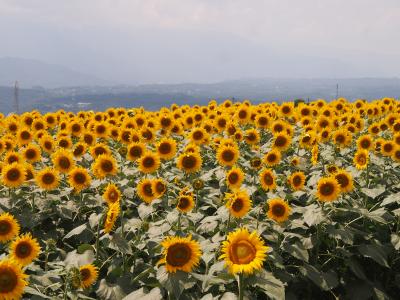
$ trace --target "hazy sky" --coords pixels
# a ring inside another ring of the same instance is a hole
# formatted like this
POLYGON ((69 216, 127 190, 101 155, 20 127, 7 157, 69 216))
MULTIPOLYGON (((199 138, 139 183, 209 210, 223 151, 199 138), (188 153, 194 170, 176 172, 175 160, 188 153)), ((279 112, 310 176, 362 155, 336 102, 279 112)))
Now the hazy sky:
POLYGON ((400 0, 213 0, 58 0, 0 0, 0 57, 7 56, 37 59, 49 63, 62 65, 81 72, 92 74, 110 81, 122 83, 178 82, 211 82, 235 78, 262 77, 357 77, 400 76, 400 0))

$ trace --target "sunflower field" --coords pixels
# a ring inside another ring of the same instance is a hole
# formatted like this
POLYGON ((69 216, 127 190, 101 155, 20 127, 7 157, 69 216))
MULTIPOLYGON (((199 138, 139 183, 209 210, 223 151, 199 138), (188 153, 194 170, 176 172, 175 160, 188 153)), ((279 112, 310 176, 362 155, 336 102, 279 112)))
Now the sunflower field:
POLYGON ((320 99, 308 103, 276 102, 253 104, 248 100, 233 103, 230 99, 218 104, 214 99, 206 105, 171 105, 154 112, 139 108, 110 108, 103 112, 83 111, 75 113, 63 111, 48 113, 33 111, 20 114, 0 115, 0 299, 205 299, 397 299, 400 291, 400 100, 385 98, 369 102, 360 99, 353 102, 340 98, 330 102, 320 99))

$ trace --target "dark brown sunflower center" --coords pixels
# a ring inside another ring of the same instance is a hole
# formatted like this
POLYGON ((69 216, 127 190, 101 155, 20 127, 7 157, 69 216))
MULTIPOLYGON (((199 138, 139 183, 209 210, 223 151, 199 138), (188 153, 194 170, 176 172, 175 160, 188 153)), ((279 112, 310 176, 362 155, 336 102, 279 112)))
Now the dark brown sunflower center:
POLYGON ((69 169, 71 165, 71 163, 69 159, 65 157, 61 157, 59 160, 59 166, 63 169, 69 169))
POLYGON ((24 131, 20 133, 22 134, 20 135, 23 140, 29 140, 31 136, 31 135, 28 131, 24 131))
POLYGON ((234 200, 231 206, 233 211, 238 212, 242 211, 241 210, 244 206, 243 200, 239 198, 238 198, 234 200))
POLYGON ((72 132, 79 132, 81 130, 81 126, 78 124, 73 124, 71 130, 72 128, 72 132))
POLYGON ((135 147, 131 147, 129 151, 130 155, 133 157, 140 157, 142 154, 142 148, 138 146, 133 146, 135 147))
POLYGON ((260 117, 258 120, 258 124, 262 126, 264 126, 268 124, 268 122, 267 118, 263 117, 260 117))
POLYGON ((122 133, 121 138, 123 141, 128 142, 130 139, 131 135, 129 131, 126 131, 122 133))
POLYGON ((7 221, 6 220, 2 220, 1 222, 0 220, 0 235, 5 235, 9 233, 12 229, 12 228, 11 224, 7 221))
POLYGON ((346 140, 345 139, 344 135, 340 134, 336 136, 335 139, 337 143, 342 143, 346 140))
POLYGON ((6 268, 6 269, 1 270, 0 277, 0 293, 9 293, 13 291, 16 287, 18 283, 18 278, 16 273, 10 268, 6 268))
POLYGON ((52 148, 52 143, 47 141, 44 143, 44 148, 48 150, 51 150, 52 148))
POLYGON ((55 176, 51 173, 45 173, 42 177, 42 181, 46 184, 52 184, 55 180, 55 176))
POLYGON ((67 148, 69 146, 69 142, 67 140, 63 139, 59 141, 59 146, 65 148, 67 148))
POLYGON ((327 138, 329 134, 329 132, 327 131, 323 131, 321 134, 321 135, 323 138, 327 138))
POLYGON ((261 160, 259 158, 255 158, 251 160, 251 165, 253 168, 257 168, 260 167, 261 163, 261 160))
POLYGON ((281 124, 278 124, 274 125, 274 130, 275 132, 279 132, 283 131, 283 126, 281 124))
POLYGON ((284 106, 282 107, 282 111, 285 115, 286 114, 290 113, 290 108, 288 106, 284 106))
POLYGON ((255 141, 256 139, 256 135, 254 133, 250 133, 246 136, 247 140, 251 141, 255 141))
POLYGON ((102 134, 106 131, 106 127, 103 125, 99 125, 96 127, 96 131, 98 134, 102 134))
POLYGON ((25 153, 26 158, 31 160, 32 159, 36 158, 37 156, 37 152, 33 149, 28 149, 25 153))
POLYGON ((293 184, 294 186, 298 186, 301 185, 302 181, 302 180, 301 176, 297 175, 293 177, 293 184))
POLYGON ((283 136, 278 136, 275 141, 275 146, 280 147, 281 147, 285 146, 287 142, 287 138, 283 136))
POLYGON ((245 119, 247 116, 247 112, 244 110, 240 110, 238 115, 240 119, 245 119))
POLYGON ((169 142, 164 142, 160 144, 159 148, 159 152, 162 154, 169 154, 171 152, 172 148, 169 142))
POLYGON ((182 160, 182 164, 185 169, 191 169, 195 167, 197 162, 197 159, 192 155, 186 155, 188 156, 184 156, 182 160))
POLYGON ((144 183, 143 190, 144 194, 147 196, 153 196, 153 192, 151 183, 146 183, 145 185, 144 183))
POLYGON ((168 248, 166 259, 167 263, 172 266, 177 267, 181 267, 190 261, 192 254, 191 248, 187 245, 182 243, 176 243, 168 248))
POLYGON ((27 257, 30 256, 30 255, 32 251, 32 247, 30 243, 23 241, 18 244, 15 250, 15 253, 18 258, 22 258, 22 259, 27 257))
POLYGON ((189 208, 190 202, 190 201, 188 197, 180 197, 179 200, 178 207, 183 210, 187 208, 188 206, 189 208))
POLYGON ((234 243, 229 250, 231 259, 234 264, 247 264, 254 260, 254 259, 256 255, 256 250, 253 244, 250 242, 246 240, 241 240, 234 243))
POLYGON ((92 144, 94 139, 92 135, 85 135, 84 138, 85 143, 89 145, 90 145, 92 144))
POLYGON ((21 176, 21 172, 17 168, 13 168, 9 170, 6 175, 7 175, 7 179, 10 181, 17 181, 21 176))
POLYGON ((84 184, 86 182, 86 178, 85 174, 84 174, 80 172, 79 172, 75 174, 74 177, 74 181, 78 184, 84 184))
POLYGON ((74 150, 73 154, 76 156, 80 155, 82 154, 84 149, 82 145, 78 145, 74 150))
POLYGON ((146 168, 150 168, 154 166, 155 165, 155 161, 154 158, 149 156, 150 157, 145 157, 143 160, 143 166, 146 168))
POLYGON ((156 192, 160 194, 164 192, 166 188, 165 184, 162 182, 158 181, 155 186, 156 192))
POLYGON ((364 165, 366 162, 366 158, 364 154, 362 154, 358 156, 357 160, 360 165, 364 165))
POLYGON ((393 148, 392 144, 385 144, 383 147, 384 151, 386 152, 390 152, 394 149, 393 148))
POLYGON ((344 174, 339 174, 335 176, 336 179, 342 188, 344 188, 348 186, 350 182, 349 178, 344 174))
POLYGON ((204 136, 202 131, 198 130, 194 132, 193 135, 193 139, 195 140, 199 140, 203 139, 204 136))
POLYGON ((265 174, 263 177, 263 180, 266 185, 272 185, 274 181, 273 176, 272 178, 271 174, 267 174, 269 173, 265 174))
POLYGON ((219 119, 218 122, 218 126, 222 128, 226 126, 226 120, 224 119, 219 119))
POLYGON ((112 162, 108 160, 104 160, 101 164, 101 168, 103 171, 108 173, 113 171, 113 166, 112 162))
POLYGON ((267 157, 267 161, 270 162, 274 162, 278 159, 277 158, 276 154, 272 153, 270 153, 267 157))
POLYGON ((325 196, 328 196, 333 194, 334 190, 334 186, 330 183, 326 183, 322 184, 322 185, 320 189, 320 193, 325 196))
POLYGON ((272 214, 277 217, 282 217, 285 213, 286 210, 284 205, 277 203, 279 204, 274 204, 272 207, 272 214))
POLYGON ((12 156, 9 156, 7 162, 10 164, 14 162, 18 162, 19 161, 18 156, 14 155, 10 155, 12 156))
POLYGON ((228 179, 229 183, 233 184, 237 183, 239 179, 239 175, 235 172, 233 172, 229 174, 228 179))
POLYGON ((162 118, 161 121, 161 125, 164 127, 169 127, 171 124, 171 120, 168 118, 162 118))
POLYGON ((230 161, 234 160, 234 156, 235 156, 234 152, 230 149, 227 149, 222 152, 222 159, 227 162, 232 162, 230 161))

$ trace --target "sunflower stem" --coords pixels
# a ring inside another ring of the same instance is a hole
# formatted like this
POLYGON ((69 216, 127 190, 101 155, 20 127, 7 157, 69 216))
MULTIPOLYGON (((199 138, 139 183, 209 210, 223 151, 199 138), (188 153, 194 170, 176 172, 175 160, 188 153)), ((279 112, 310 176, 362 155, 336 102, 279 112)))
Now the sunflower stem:
POLYGON ((96 262, 100 261, 99 260, 99 245, 100 229, 100 225, 104 222, 102 222, 104 218, 105 214, 103 213, 99 220, 97 228, 96 243, 96 262))
POLYGON ((243 276, 243 273, 239 273, 238 278, 238 285, 239 295, 238 299, 241 300, 243 300, 244 294, 243 276))
POLYGON ((179 211, 178 218, 178 232, 181 232, 181 214, 179 211))
POLYGON ((225 229, 226 233, 227 234, 228 234, 230 222, 231 216, 230 212, 229 214, 226 226, 226 231, 225 229))

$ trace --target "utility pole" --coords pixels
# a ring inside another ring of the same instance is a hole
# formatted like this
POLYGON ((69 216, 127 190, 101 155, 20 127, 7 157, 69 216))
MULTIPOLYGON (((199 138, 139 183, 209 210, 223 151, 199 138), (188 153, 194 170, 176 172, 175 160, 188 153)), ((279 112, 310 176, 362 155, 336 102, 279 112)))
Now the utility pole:
POLYGON ((14 91, 14 109, 16 114, 19 114, 19 85, 18 81, 15 82, 14 91))

